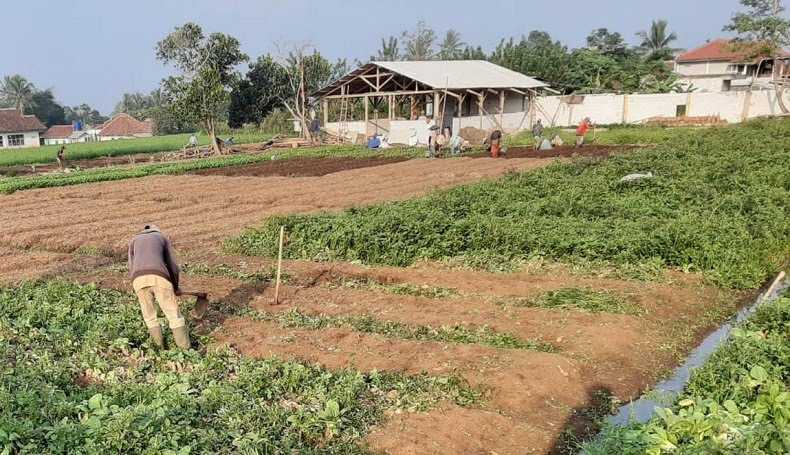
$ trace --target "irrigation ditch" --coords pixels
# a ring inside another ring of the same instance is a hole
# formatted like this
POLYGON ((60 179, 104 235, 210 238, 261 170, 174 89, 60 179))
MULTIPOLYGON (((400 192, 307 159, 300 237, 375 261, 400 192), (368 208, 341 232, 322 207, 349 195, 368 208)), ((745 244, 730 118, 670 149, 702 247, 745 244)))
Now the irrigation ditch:
POLYGON ((655 414, 656 408, 671 406, 690 381, 693 370, 703 365, 716 350, 729 340, 733 328, 745 321, 761 306, 774 301, 779 298, 782 293, 790 288, 790 283, 786 278, 785 272, 780 272, 776 277, 758 296, 752 304, 743 308, 732 318, 709 335, 690 353, 682 364, 676 368, 671 376, 658 384, 651 390, 638 399, 620 407, 618 413, 607 418, 606 423, 613 426, 624 427, 633 423, 645 423, 652 419, 655 414))

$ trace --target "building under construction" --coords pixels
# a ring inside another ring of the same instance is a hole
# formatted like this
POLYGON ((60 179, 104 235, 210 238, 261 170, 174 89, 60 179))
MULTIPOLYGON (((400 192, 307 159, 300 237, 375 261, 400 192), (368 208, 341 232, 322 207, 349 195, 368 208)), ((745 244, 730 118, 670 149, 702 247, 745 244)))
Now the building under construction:
POLYGON ((469 127, 486 130, 497 129, 510 132, 530 127, 536 118, 536 96, 543 92, 553 92, 546 83, 486 61, 400 61, 396 62, 372 62, 361 67, 311 95, 321 103, 324 126, 327 131, 356 140, 359 135, 369 136, 376 133, 387 135, 392 143, 426 143, 429 128, 433 124, 452 128, 453 132, 469 127))

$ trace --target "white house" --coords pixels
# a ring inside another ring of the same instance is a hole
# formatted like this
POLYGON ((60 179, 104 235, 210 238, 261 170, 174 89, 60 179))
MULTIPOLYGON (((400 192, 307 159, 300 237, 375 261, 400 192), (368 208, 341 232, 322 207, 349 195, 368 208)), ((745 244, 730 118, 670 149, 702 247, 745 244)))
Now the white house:
POLYGON ((702 46, 679 55, 675 61, 674 70, 681 78, 680 83, 690 84, 698 92, 725 92, 752 89, 768 89, 772 80, 774 63, 772 59, 757 58, 750 56, 749 47, 754 45, 745 44, 738 47, 734 46, 732 41, 725 39, 718 39, 709 42, 702 46))
POLYGON ((47 129, 34 115, 24 115, 18 110, 14 108, 0 109, 0 149, 9 148, 38 147, 41 145, 40 134, 47 129))
POLYGON ((95 135, 91 135, 88 131, 82 130, 76 130, 74 125, 52 125, 41 137, 44 145, 48 145, 69 144, 74 143, 96 141, 97 139, 95 135))

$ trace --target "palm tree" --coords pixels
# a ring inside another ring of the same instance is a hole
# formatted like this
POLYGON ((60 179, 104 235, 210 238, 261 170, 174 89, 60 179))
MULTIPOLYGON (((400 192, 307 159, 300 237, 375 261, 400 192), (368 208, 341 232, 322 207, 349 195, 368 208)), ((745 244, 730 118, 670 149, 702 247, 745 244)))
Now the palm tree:
POLYGON ((460 33, 452 29, 451 29, 446 32, 444 39, 440 45, 440 50, 438 54, 439 59, 444 60, 453 60, 461 58, 465 47, 465 43, 461 41, 461 37, 460 33))
POLYGON ((375 58, 371 58, 371 60, 382 61, 397 61, 400 53, 399 48, 399 43, 398 38, 391 36, 386 40, 382 37, 382 46, 375 58))
POLYGON ((636 34, 642 41, 639 47, 648 54, 650 58, 670 58, 673 53, 680 49, 670 47, 670 44, 678 39, 677 35, 673 32, 668 32, 668 24, 666 20, 661 19, 652 21, 649 31, 641 31, 636 34))
POLYGON ((29 107, 32 103, 32 98, 35 91, 34 85, 19 74, 5 77, 3 81, 0 85, 0 98, 23 113, 25 107, 29 107))
POLYGON ((418 61, 429 60, 433 59, 435 55, 434 48, 436 37, 434 30, 429 27, 424 21, 419 21, 413 31, 403 32, 402 36, 405 43, 405 52, 403 57, 405 60, 418 61))

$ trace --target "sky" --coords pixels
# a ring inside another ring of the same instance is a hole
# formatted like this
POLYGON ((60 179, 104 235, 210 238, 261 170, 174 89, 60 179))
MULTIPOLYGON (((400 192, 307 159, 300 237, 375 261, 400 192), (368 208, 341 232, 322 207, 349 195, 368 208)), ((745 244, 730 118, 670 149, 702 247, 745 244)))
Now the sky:
POLYGON ((124 92, 151 92, 170 71, 155 59, 155 44, 176 27, 186 22, 197 22, 208 32, 223 32, 238 38, 244 50, 253 60, 264 53, 277 52, 277 44, 310 43, 331 60, 341 58, 366 60, 380 48, 382 38, 413 28, 417 21, 424 20, 441 35, 449 28, 459 31, 464 41, 491 51, 503 37, 518 37, 532 30, 543 30, 570 47, 582 47, 589 32, 600 27, 619 32, 632 44, 637 44, 636 31, 647 29, 653 19, 665 18, 678 37, 677 48, 694 48, 709 39, 727 36, 721 29, 739 7, 738 0, 578 0, 549 1, 541 0, 213 0, 71 0, 31 0, 19 1, 3 0, 0 34, 0 76, 20 73, 41 89, 51 88, 61 104, 73 106, 84 102, 108 115, 124 92))

